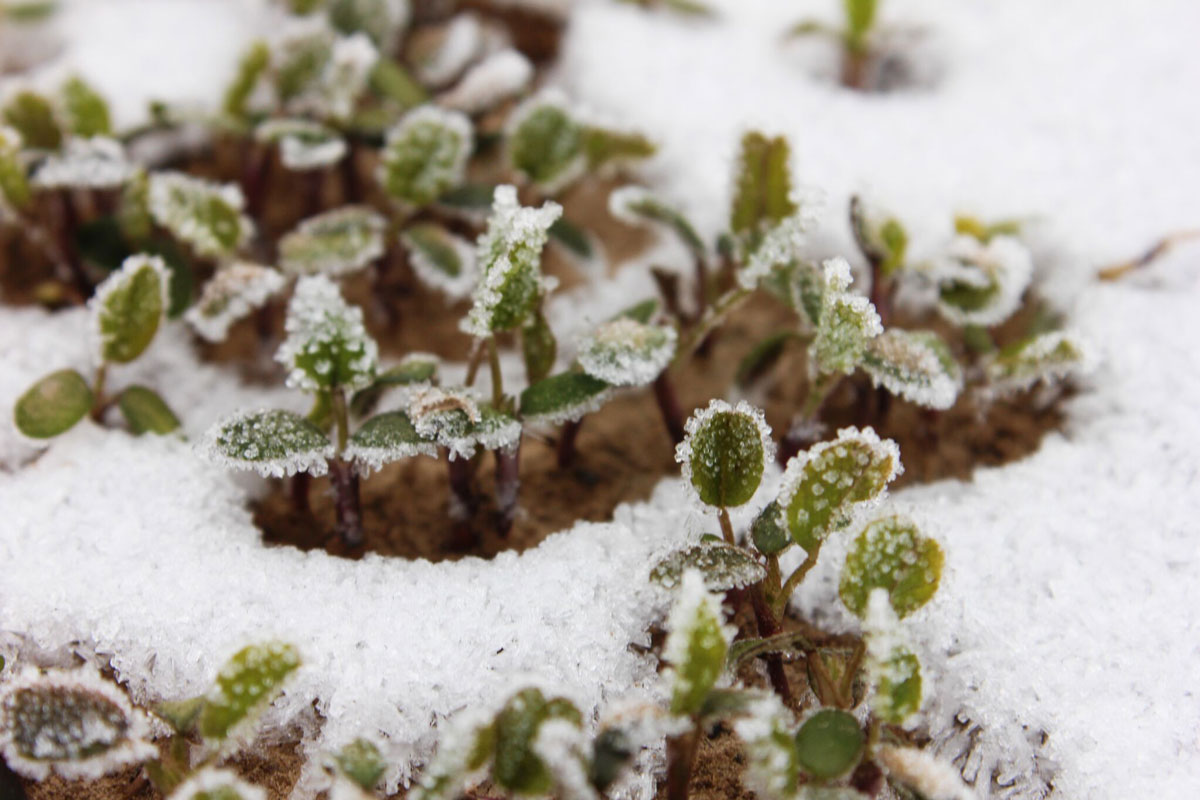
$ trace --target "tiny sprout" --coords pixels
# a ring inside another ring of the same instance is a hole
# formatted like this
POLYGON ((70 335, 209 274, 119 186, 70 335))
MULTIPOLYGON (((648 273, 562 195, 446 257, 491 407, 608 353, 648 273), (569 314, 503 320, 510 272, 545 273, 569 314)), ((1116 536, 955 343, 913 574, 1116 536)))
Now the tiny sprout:
POLYGON ((235 185, 214 183, 175 172, 156 172, 149 176, 148 204, 150 213, 156 223, 165 228, 181 241, 189 245, 200 257, 223 258, 231 255, 243 246, 253 232, 253 223, 242 212, 245 203, 240 189, 235 185))
POLYGON ((1013 393, 1030 389, 1039 382, 1050 384, 1075 374, 1086 372, 1091 366, 1091 357, 1086 345, 1070 333, 1058 331, 1033 336, 1002 350, 987 362, 985 368, 990 390, 999 393, 1013 393))
POLYGON ((1027 247, 1014 238, 1004 235, 994 237, 984 244, 974 237, 961 235, 954 239, 945 253, 932 264, 932 274, 939 291, 938 310, 950 321, 956 324, 989 327, 1002 323, 1020 307, 1021 299, 1032 278, 1033 270, 1032 257, 1027 247))
POLYGON ((841 83, 847 88, 865 91, 873 88, 876 63, 881 56, 880 37, 881 32, 877 24, 879 0, 842 0, 845 22, 844 28, 837 28, 817 20, 806 20, 794 25, 788 32, 788 36, 822 35, 839 41, 843 50, 842 58, 841 83))
POLYGON ((672 715, 697 716, 724 669, 725 658, 734 632, 725 622, 719 599, 706 589, 703 576, 698 570, 688 569, 683 572, 678 596, 667 622, 668 634, 663 651, 663 658, 669 666, 666 675, 671 694, 670 708, 672 715))
POLYGON ((267 792, 262 788, 248 783, 229 770, 206 767, 178 785, 172 793, 168 796, 167 800, 267 800, 267 792))
POLYGON ((479 403, 468 389, 445 389, 438 387, 428 387, 412 392, 408 411, 418 435, 447 448, 450 458, 471 459, 479 447, 490 450, 501 450, 516 447, 521 436, 521 424, 517 419, 490 405, 479 403))
POLYGON ((282 164, 289 170, 304 171, 320 169, 331 166, 341 160, 347 153, 347 142, 334 130, 319 123, 303 119, 282 118, 266 120, 255 129, 255 139, 260 142, 278 144, 282 164))
POLYGON ((98 137, 107 137, 113 134, 110 111, 106 100, 91 86, 77 76, 71 76, 60 87, 60 104, 65 126, 74 136, 83 138, 98 137))
POLYGON ((840 257, 824 262, 824 290, 816 334, 809 348, 817 371, 827 374, 851 374, 862 362, 870 340, 882 333, 883 329, 878 314, 867 298, 847 292, 852 280, 848 263, 840 257))
POLYGON ((767 232, 798 212, 798 206, 793 196, 790 171, 790 146, 783 136, 771 138, 753 130, 743 136, 734 179, 734 195, 731 203, 729 227, 736 238, 744 255, 756 250, 767 232))
POLYGON ((901 725, 919 711, 923 700, 923 685, 920 661, 908 645, 896 613, 888 599, 886 590, 878 588, 870 593, 864 620, 864 635, 866 642, 865 662, 867 679, 873 689, 870 703, 873 711, 884 722, 901 725))
POLYGON ((312 275, 321 274, 336 278, 361 270, 383 255, 385 249, 383 239, 386 222, 380 214, 365 206, 346 206, 305 219, 292 231, 281 238, 278 245, 281 271, 290 275, 312 275))
POLYGON ((903 618, 927 603, 938 587, 944 558, 941 548, 934 540, 924 536, 912 521, 900 516, 893 516, 874 520, 857 537, 846 559, 839 588, 839 595, 848 609, 861 618, 867 613, 868 597, 877 589, 883 589, 895 614, 903 618))
POLYGON ((92 669, 39 671, 30 667, 4 684, 0 691, 0 752, 11 769, 27 778, 42 781, 53 771, 66 779, 94 779, 131 764, 137 764, 153 756, 156 751, 150 740, 150 725, 145 715, 132 707, 126 695, 92 669))
POLYGON ((128 160, 123 146, 114 139, 98 136, 94 138, 73 138, 67 141, 61 154, 50 155, 36 170, 33 177, 33 186, 42 189, 112 189, 120 187, 132 177, 135 171, 134 165, 128 160))
POLYGON ((299 280, 290 304, 285 325, 287 336, 275 358, 289 370, 287 381, 288 386, 310 392, 335 390, 352 391, 366 387, 371 383, 377 366, 378 347, 364 328, 362 310, 345 304, 336 285, 320 274, 299 280))
POLYGON ((214 343, 223 340, 234 323, 264 305, 274 296, 281 292, 286 284, 286 279, 280 272, 270 267, 243 261, 238 261, 221 267, 205 285, 198 301, 184 314, 184 318, 201 337, 214 343))
POLYGON ((391 198, 414 209, 429 205, 463 181, 466 163, 474 147, 473 133, 470 121, 464 114, 427 105, 409 112, 387 135, 378 172, 378 181, 391 198))
MULTIPOLYGON (((685 426, 686 436, 676 450, 676 461, 683 465, 683 476, 695 490, 699 499, 704 505, 717 509, 727 518, 726 508, 742 505, 749 501, 758 488, 767 465, 774 457, 774 443, 762 412, 741 400, 735 408, 722 400, 712 400, 707 408, 693 415, 685 426)), ((726 538, 732 540, 731 529, 726 538)))

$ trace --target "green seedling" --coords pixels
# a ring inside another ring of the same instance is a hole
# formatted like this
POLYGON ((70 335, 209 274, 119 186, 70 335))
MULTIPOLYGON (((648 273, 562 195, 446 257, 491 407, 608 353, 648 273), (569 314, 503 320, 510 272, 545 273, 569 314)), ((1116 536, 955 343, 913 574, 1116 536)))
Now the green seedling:
POLYGON ((873 90, 877 81, 878 62, 885 53, 885 39, 887 32, 878 22, 878 11, 881 0, 843 0, 844 24, 841 28, 818 20, 805 20, 794 25, 788 31, 788 37, 812 36, 816 35, 826 37, 838 42, 842 49, 841 83, 844 87, 861 91, 873 90))
POLYGON ((200 337, 211 342, 218 342, 225 339, 231 326, 265 305, 285 288, 287 281, 284 275, 274 268, 249 262, 235 261, 222 266, 205 285, 197 302, 183 314, 185 320, 200 337))
POLYGON ((383 256, 385 250, 384 235, 387 223, 383 216, 365 206, 347 206, 318 214, 303 221, 292 231, 282 237, 278 242, 279 266, 284 274, 300 276, 321 274, 336 279, 362 270, 383 256))
POLYGON ((670 11, 693 17, 709 17, 714 15, 713 10, 707 5, 696 0, 620 0, 620 2, 645 8, 661 7, 670 11))
POLYGON ((404 209, 420 209, 433 203, 463 182, 467 161, 474 148, 474 132, 469 118, 460 112, 443 110, 431 105, 425 105, 410 112, 396 125, 388 131, 381 157, 377 180, 391 198, 404 209))
POLYGON ((106 385, 110 367, 135 361, 148 348, 162 324, 167 306, 167 275, 165 266, 159 257, 140 255, 127 258, 121 268, 101 284, 89 304, 96 367, 91 382, 74 369, 59 370, 44 377, 26 391, 17 401, 13 414, 16 427, 26 436, 37 439, 52 438, 68 431, 89 414, 99 423, 110 406, 117 405, 133 432, 169 433, 179 428, 179 422, 164 401, 148 388, 132 385, 114 396, 106 385))

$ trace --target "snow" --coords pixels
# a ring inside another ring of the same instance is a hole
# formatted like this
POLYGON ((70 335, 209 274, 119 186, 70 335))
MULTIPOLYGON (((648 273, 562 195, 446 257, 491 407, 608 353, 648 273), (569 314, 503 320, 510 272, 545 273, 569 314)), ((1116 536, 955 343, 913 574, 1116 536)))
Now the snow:
MULTIPOLYGON (((1200 784, 1200 705, 1193 685, 1200 648, 1200 555, 1195 495, 1200 466, 1197 356, 1200 253, 1186 247, 1120 285, 1094 284, 1091 273, 1200 218, 1200 160, 1194 87, 1200 85, 1199 8, 1187 0, 1136 3, 899 0, 882 5, 886 21, 927 26, 925 84, 878 97, 845 93, 828 80, 828 50, 818 42, 778 43, 786 25, 809 14, 835 18, 836 3, 722 0, 720 21, 689 21, 610 3, 581 3, 575 12, 557 79, 570 95, 652 137, 662 146, 647 168, 648 183, 711 238, 727 213, 728 177, 741 131, 757 127, 789 135, 803 182, 824 188, 833 211, 855 192, 899 215, 919 259, 945 248, 953 212, 1025 219, 1040 284, 1104 359, 1085 391, 1070 402, 1067 427, 1021 463, 979 471, 971 484, 949 482, 896 492, 888 507, 912 515, 947 551, 939 595, 904 622, 928 681, 925 717, 938 751, 975 776, 983 796, 1089 798, 1191 798, 1200 784)), ((309 751, 336 746, 367 732, 386 736, 388 761, 404 770, 428 755, 436 735, 429 722, 499 693, 513 674, 534 674, 570 686, 585 711, 653 680, 653 665, 628 651, 653 613, 644 577, 658 557, 704 530, 680 481, 666 481, 647 503, 621 508, 612 524, 583 524, 523 554, 438 564, 368 558, 351 564, 319 554, 262 548, 243 504, 247 489, 173 438, 133 438, 83 422, 29 464, 32 448, 7 428, 0 434, 1 557, 6 566, 0 605, 5 628, 45 647, 106 653, 140 699, 202 692, 225 656, 250 639, 285 638, 300 644, 306 663, 270 718, 305 720, 313 699, 325 723, 305 734, 309 751)), ((254 27, 232 0, 72 2, 61 23, 71 45, 66 61, 113 98, 119 126, 135 118, 152 95, 213 104, 254 27)), ((251 389, 191 357, 183 333, 168 325, 142 360, 113 370, 113 382, 140 379, 161 390, 192 436, 220 415, 241 407, 305 405, 297 393, 251 389)), ((31 381, 58 365, 86 367, 85 314, 6 309, 0 320, 0 400, 6 408, 31 381)), ((627 270, 596 290, 595 301, 552 303, 547 313, 559 334, 653 292, 646 275, 627 270)), ((798 607, 835 625, 857 625, 836 603, 835 582, 848 536, 834 535, 801 592, 798 607)), ((846 221, 831 211, 803 246, 817 257, 853 253, 846 221)), ((765 499, 766 486, 734 521, 743 526, 765 499)), ((686 258, 682 247, 665 243, 657 253, 686 258)))

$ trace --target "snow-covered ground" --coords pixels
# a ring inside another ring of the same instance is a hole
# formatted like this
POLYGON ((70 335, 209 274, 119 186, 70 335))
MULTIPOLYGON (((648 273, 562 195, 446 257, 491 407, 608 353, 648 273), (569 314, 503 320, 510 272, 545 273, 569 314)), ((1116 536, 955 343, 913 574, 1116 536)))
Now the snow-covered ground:
MULTIPOLYGON (((1116 286, 1091 281, 1096 266, 1133 255, 1165 232, 1200 226, 1199 6, 1191 1, 893 0, 883 3, 887 20, 927 27, 918 56, 929 85, 883 96, 846 94, 828 80, 830 52, 817 43, 781 45, 787 23, 811 14, 835 19, 836 3, 725 0, 719 22, 693 22, 597 0, 578 5, 557 81, 598 113, 646 130, 663 144, 648 173, 661 191, 684 205, 708 233, 721 225, 736 138, 750 126, 789 135, 795 147, 799 181, 822 191, 829 211, 813 245, 815 254, 850 253, 843 211, 848 193, 860 190, 908 223, 920 251, 946 236, 952 212, 1031 217, 1043 284, 1104 359, 1085 392, 1071 403, 1068 427, 1022 463, 980 472, 969 485, 951 482, 904 491, 892 499, 942 540, 950 565, 939 596, 913 621, 934 684, 925 716, 947 758, 973 736, 977 743, 967 771, 999 769, 996 796, 1037 797, 1051 784, 1057 797, 1084 800, 1147 796, 1184 800, 1200 793, 1200 460, 1200 356, 1200 247, 1182 248, 1147 272, 1116 286)), ((653 681, 653 669, 625 647, 642 636, 650 611, 642 579, 654 557, 700 528, 676 481, 666 481, 649 503, 622 509, 613 524, 581 526, 521 556, 435 565, 368 558, 358 564, 261 546, 240 501, 246 488, 172 440, 139 440, 83 424, 28 467, 14 464, 29 452, 7 431, 0 433, 0 455, 12 471, 0 476, 0 626, 48 646, 106 653, 138 693, 175 697, 199 690, 223 657, 249 637, 282 636, 300 644, 308 664, 275 717, 301 714, 314 698, 326 721, 313 748, 365 734, 387 737, 392 760, 420 758, 436 738, 428 722, 509 684, 514 673, 540 676, 591 706, 653 681)), ((135 119, 142 96, 172 94, 203 103, 207 74, 221 73, 259 11, 258 3, 196 2, 115 1, 72 4, 63 30, 78 66, 99 69, 101 88, 118 96, 123 120, 135 119), (138 70, 113 56, 149 36, 156 18, 176 31, 196 19, 190 47, 155 49, 155 80, 126 80, 138 70), (82 34, 109 31, 104 47, 82 34), (141 23, 112 22, 136 9, 141 23)), ((0 408, 48 369, 77 363, 82 325, 78 315, 0 314, 0 408)), ((196 374, 181 337, 167 337, 138 368, 180 404, 199 398, 187 421, 193 435, 220 413, 259 399, 212 371, 196 374)), ((800 603, 829 608, 830 579, 841 562, 834 546, 800 603)))

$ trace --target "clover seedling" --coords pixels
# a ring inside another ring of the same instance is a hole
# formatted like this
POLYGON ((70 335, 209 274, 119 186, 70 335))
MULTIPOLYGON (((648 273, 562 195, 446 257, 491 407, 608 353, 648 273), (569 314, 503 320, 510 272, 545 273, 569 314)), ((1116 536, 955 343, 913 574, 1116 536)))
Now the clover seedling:
POLYGON ((133 362, 147 349, 160 327, 166 310, 167 274, 162 260, 155 256, 136 255, 126 259, 123 265, 99 286, 89 304, 97 367, 90 383, 78 372, 70 369, 57 371, 41 379, 18 399, 14 409, 15 426, 28 437, 39 439, 51 438, 69 430, 89 413, 98 422, 110 405, 117 404, 133 431, 170 432, 178 427, 178 421, 163 401, 148 388, 130 387, 114 397, 106 393, 106 381, 110 366, 133 362))
POLYGON ((302 221, 293 231, 283 236, 278 243, 280 268, 285 274, 298 276, 322 274, 332 278, 338 278, 363 269, 383 255, 385 250, 383 238, 387 221, 379 214, 366 206, 348 206, 325 212, 302 221))
POLYGON ((216 342, 223 340, 233 324, 264 305, 283 290, 287 282, 283 274, 270 267, 243 261, 237 261, 222 266, 205 285, 197 302, 184 314, 184 318, 201 337, 209 341, 216 342))
POLYGON ((999 351, 986 360, 985 369, 989 390, 1002 394, 1013 393, 1028 390, 1038 383, 1051 384, 1061 381, 1067 377, 1087 371, 1091 365, 1091 358, 1086 345, 1070 333, 1061 331, 1054 331, 1029 337, 999 351))
POLYGON ((806 20, 796 24, 788 31, 790 37, 817 35, 824 36, 839 42, 842 48, 841 84, 847 88, 865 91, 874 88, 876 81, 877 63, 884 54, 884 37, 886 33, 878 24, 878 8, 881 0, 843 0, 844 26, 839 28, 817 20, 806 20))
POLYGON ((474 137, 470 120, 464 114, 427 105, 409 112, 400 122, 388 131, 381 158, 377 179, 390 198, 405 208, 419 209, 432 203, 463 182, 466 163, 474 147, 474 137))
POLYGON ((42 781, 53 771, 68 780, 93 779, 155 756, 156 750, 150 742, 150 724, 144 713, 133 708, 124 693, 91 669, 39 671, 30 667, 0 687, 0 752, 11 769, 27 778, 42 781))
POLYGON ((167 230, 176 238, 187 245, 200 257, 218 259, 232 256, 246 243, 253 231, 253 223, 242 213, 245 203, 240 189, 233 185, 215 183, 175 172, 156 172, 149 175, 148 206, 153 221, 167 230))

